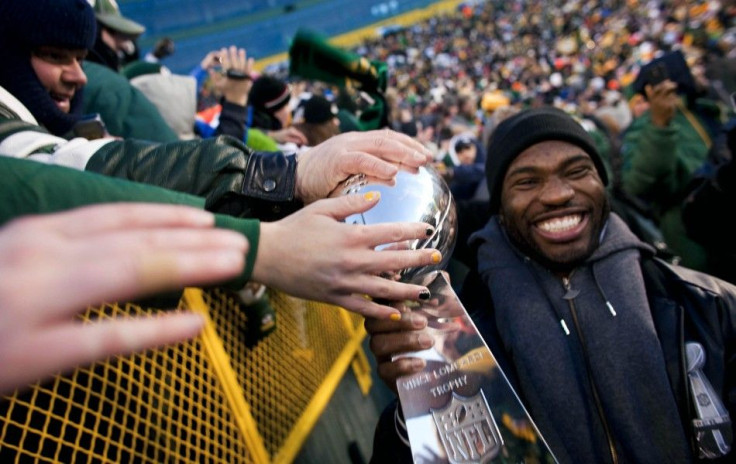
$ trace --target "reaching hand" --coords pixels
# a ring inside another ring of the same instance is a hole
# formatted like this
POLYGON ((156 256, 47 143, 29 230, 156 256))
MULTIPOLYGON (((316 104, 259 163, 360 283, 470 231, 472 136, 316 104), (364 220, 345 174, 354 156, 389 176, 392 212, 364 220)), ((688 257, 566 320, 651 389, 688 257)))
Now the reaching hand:
POLYGON ((388 223, 365 226, 340 222, 347 216, 364 212, 378 203, 377 192, 369 192, 364 195, 349 195, 332 199, 321 200, 279 221, 272 223, 262 223, 257 256, 252 276, 254 280, 301 298, 331 303, 362 315, 384 318, 399 314, 397 310, 370 300, 365 297, 396 301, 425 299, 429 297, 427 287, 397 282, 378 275, 406 268, 436 264, 441 261, 441 254, 434 249, 411 250, 374 250, 377 245, 424 238, 434 232, 429 225, 421 223, 388 223))
POLYGON ((667 127, 673 118, 675 114, 679 98, 676 92, 677 88, 677 84, 669 80, 666 80, 656 85, 646 85, 645 90, 649 103, 651 118, 654 125, 662 128, 667 127))
POLYGON ((0 228, 0 392, 6 393, 46 376, 117 354, 124 354, 175 342, 196 336, 204 323, 199 315, 179 312, 160 317, 115 319, 85 324, 73 316, 91 305, 124 300, 191 285, 216 283, 242 273, 248 242, 241 234, 214 228, 214 215, 181 205, 119 204, 86 207, 67 212, 41 216, 31 216, 10 222, 0 228))
POLYGON ((209 52, 205 55, 201 61, 200 66, 203 70, 208 70, 216 66, 220 66, 220 56, 221 50, 214 50, 209 52))
POLYGON ((426 327, 428 322, 424 315, 405 311, 401 316, 401 320, 397 321, 388 319, 366 318, 365 327, 370 337, 370 348, 378 363, 378 375, 390 389, 397 393, 396 380, 400 377, 416 373, 422 370, 426 366, 426 361, 420 358, 404 357, 392 361, 393 356, 398 354, 419 351, 431 348, 434 342, 432 337, 421 331, 426 327))
POLYGON ((254 67, 254 62, 253 58, 246 58, 246 50, 231 45, 229 48, 221 48, 219 56, 223 71, 226 77, 223 84, 222 90, 225 100, 243 106, 247 106, 247 97, 252 85, 253 81, 251 77, 254 67))
POLYGON ((362 174, 382 180, 392 180, 398 171, 398 166, 415 169, 428 163, 432 158, 432 154, 419 142, 404 134, 388 130, 378 130, 366 132, 351 132, 332 137, 326 141, 300 154, 297 167, 296 186, 296 196, 306 204, 328 196, 342 181, 355 174, 362 174))

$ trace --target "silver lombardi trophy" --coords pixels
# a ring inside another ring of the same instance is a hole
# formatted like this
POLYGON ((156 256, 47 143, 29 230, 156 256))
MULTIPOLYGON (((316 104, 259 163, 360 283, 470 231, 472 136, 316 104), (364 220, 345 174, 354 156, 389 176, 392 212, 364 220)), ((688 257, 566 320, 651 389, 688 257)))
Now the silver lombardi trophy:
POLYGON ((360 224, 407 221, 425 222, 435 227, 435 233, 427 239, 403 244, 387 244, 382 247, 436 248, 443 254, 443 260, 439 265, 402 270, 398 277, 403 281, 428 286, 432 296, 428 302, 406 302, 401 306, 423 314, 429 321, 426 331, 436 340, 433 348, 421 352, 409 353, 401 356, 423 357, 428 363, 422 372, 397 379, 397 388, 414 461, 438 463, 555 463, 555 459, 533 422, 441 270, 447 265, 455 243, 457 219, 454 201, 446 183, 433 169, 421 167, 417 172, 400 171, 391 185, 356 175, 343 184, 338 194, 360 193, 377 190, 381 195, 380 203, 367 212, 346 218, 346 222, 360 224))

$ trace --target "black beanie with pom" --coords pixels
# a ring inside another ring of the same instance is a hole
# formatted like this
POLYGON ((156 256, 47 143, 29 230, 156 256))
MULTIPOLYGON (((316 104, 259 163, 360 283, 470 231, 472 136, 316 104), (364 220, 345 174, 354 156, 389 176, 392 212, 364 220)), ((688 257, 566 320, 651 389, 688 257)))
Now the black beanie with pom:
POLYGON ((592 138, 578 122, 562 110, 552 107, 542 107, 526 110, 518 113, 501 122, 491 135, 487 150, 486 175, 490 197, 490 209, 492 214, 498 213, 500 206, 500 200, 503 183, 506 173, 511 164, 523 151, 535 144, 546 141, 564 141, 580 147, 590 156, 602 181, 606 185, 608 180, 605 166, 592 138))
POLYGON ((80 117, 82 99, 81 88, 76 91, 68 114, 61 111, 38 79, 31 65, 31 52, 39 46, 52 46, 69 49, 91 49, 96 36, 96 19, 92 8, 87 0, 1 0, 0 5, 0 74, 0 85, 26 106, 36 119, 54 135, 63 135, 70 131, 80 117))

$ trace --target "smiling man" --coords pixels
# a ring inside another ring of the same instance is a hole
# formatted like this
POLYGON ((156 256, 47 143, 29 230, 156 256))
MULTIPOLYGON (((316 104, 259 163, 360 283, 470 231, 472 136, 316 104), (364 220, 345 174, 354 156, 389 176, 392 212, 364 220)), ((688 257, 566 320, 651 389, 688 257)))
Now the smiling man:
POLYGON ((60 111, 67 114, 71 111, 73 100, 76 94, 87 82, 87 78, 81 67, 81 63, 87 53, 85 49, 73 50, 50 46, 42 46, 33 49, 31 55, 31 65, 42 86, 50 95, 60 111))
MULTIPOLYGON (((736 411, 736 287, 711 276, 672 266, 654 257, 654 249, 639 240, 610 209, 606 193, 606 170, 590 136, 573 118, 553 107, 525 110, 500 124, 490 139, 486 169, 492 217, 484 228, 471 235, 470 244, 476 252, 477 266, 466 279, 460 297, 501 367, 515 386, 559 463, 607 463, 693 462, 706 456, 732 458, 729 446, 732 433, 729 414, 697 415, 694 400, 702 390, 690 381, 696 342, 705 350, 704 375, 712 386, 707 403, 725 405, 732 418, 736 411)), ((419 314, 405 313, 398 322, 370 319, 366 323, 381 377, 391 387, 398 377, 422 370, 425 361, 407 357, 391 362, 393 354, 431 348, 432 339, 420 333, 428 322, 419 314)), ((401 444, 401 414, 391 405, 377 428, 372 462, 411 462, 408 448, 401 444)))

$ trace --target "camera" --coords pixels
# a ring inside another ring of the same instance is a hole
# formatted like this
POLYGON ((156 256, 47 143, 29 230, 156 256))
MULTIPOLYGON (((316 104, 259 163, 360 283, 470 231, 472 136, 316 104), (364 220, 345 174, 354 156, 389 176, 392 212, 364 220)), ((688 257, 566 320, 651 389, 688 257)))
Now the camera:
POLYGON ((665 80, 669 79, 669 74, 666 63, 662 62, 657 62, 648 67, 645 73, 644 81, 645 85, 650 85, 654 86, 659 84, 665 80))
POLYGON ((228 69, 226 72, 226 77, 235 80, 246 80, 251 79, 251 76, 240 70, 234 69, 228 69))

